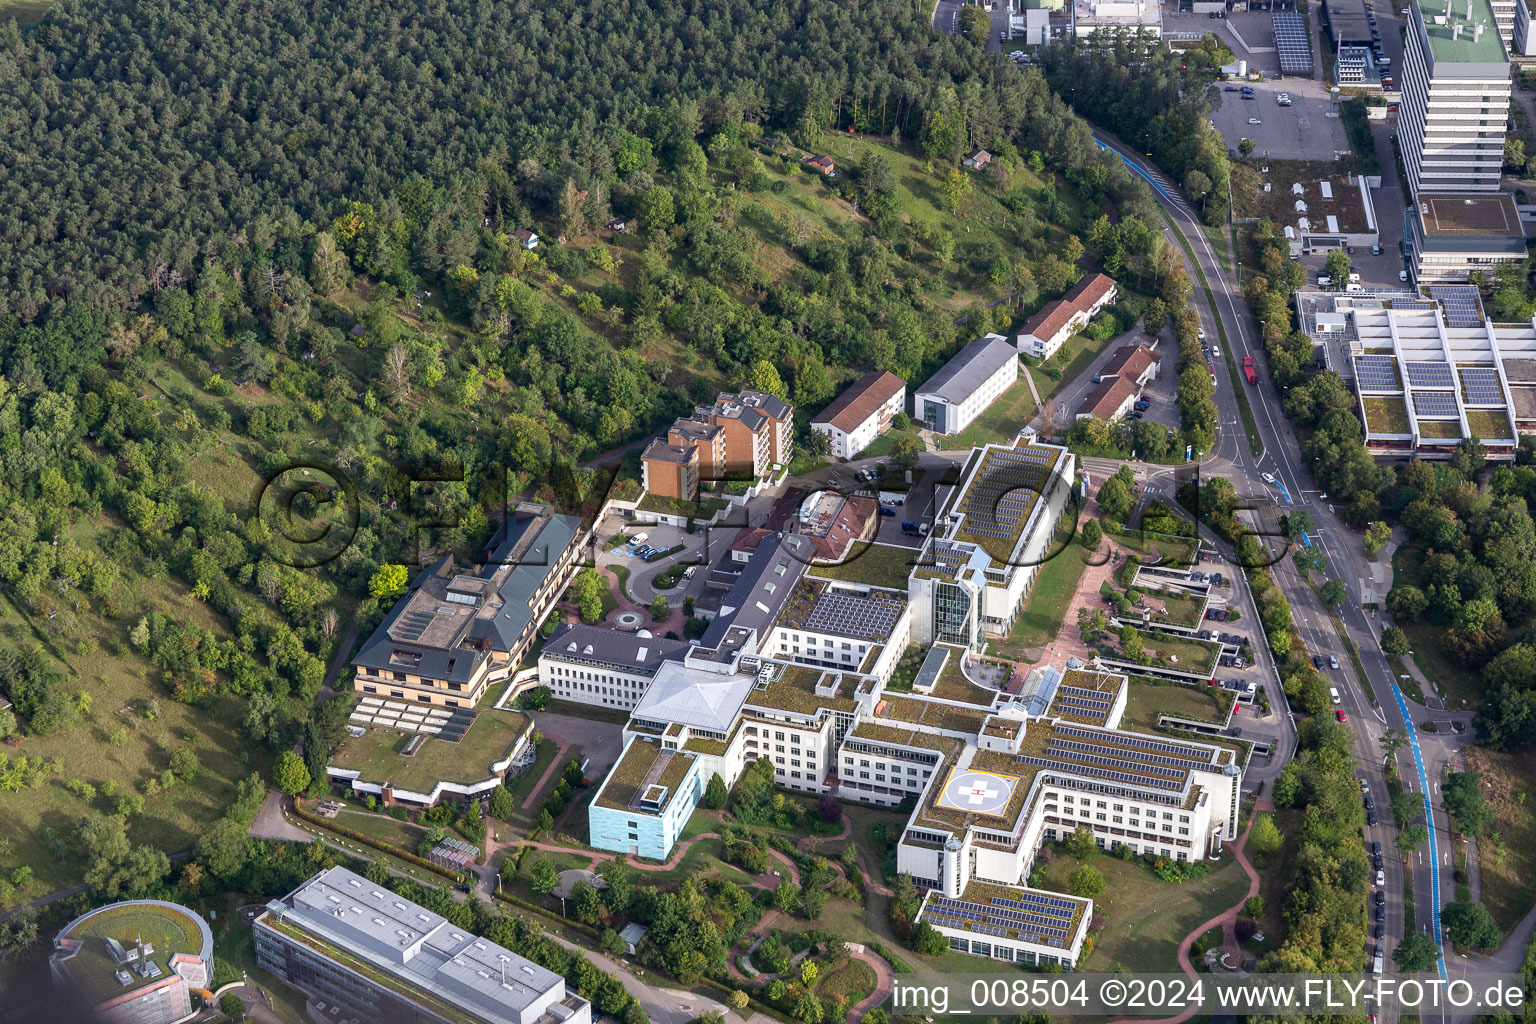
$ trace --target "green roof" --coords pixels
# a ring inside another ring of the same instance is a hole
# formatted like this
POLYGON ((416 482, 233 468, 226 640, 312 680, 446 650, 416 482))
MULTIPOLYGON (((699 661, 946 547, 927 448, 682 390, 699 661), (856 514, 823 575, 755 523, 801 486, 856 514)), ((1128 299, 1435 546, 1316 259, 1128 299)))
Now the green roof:
POLYGON ((641 787, 648 784, 666 787, 666 804, 679 790, 694 762, 693 755, 664 749, 659 743, 637 736, 629 745, 624 754, 608 775, 595 801, 600 806, 616 810, 631 810, 630 805, 641 787), (660 768, 659 776, 652 778, 654 768, 660 768))
POLYGON ((197 956, 202 954, 204 930, 196 916, 184 908, 169 904, 143 903, 124 903, 107 906, 76 920, 58 937, 79 940, 82 944, 76 954, 62 961, 64 967, 89 998, 97 1003, 170 976, 169 960, 174 954, 183 953, 197 956), (120 969, 109 951, 107 939, 115 940, 130 952, 140 940, 153 949, 148 959, 159 967, 162 973, 153 978, 142 978, 130 968, 131 984, 121 986, 114 974, 120 969))
POLYGON ((1423 17, 1433 59, 1437 62, 1474 63, 1496 63, 1508 61, 1491 5, 1488 0, 1420 0, 1418 5, 1423 17), (1472 23, 1482 22, 1485 26, 1479 39, 1467 24, 1468 2, 1471 3, 1472 23), (1447 17, 1446 24, 1436 24, 1436 17, 1447 17), (1455 30, 1456 25, 1463 26, 1458 36, 1455 30))
POLYGON ((528 716, 513 710, 488 709, 481 711, 460 740, 456 742, 434 736, 425 737, 414 754, 407 756, 402 752, 415 735, 380 726, 369 727, 361 737, 348 736, 329 761, 330 767, 359 771, 358 781, 379 784, 389 782, 396 788, 429 794, 439 782, 468 786, 494 777, 491 765, 506 758, 518 741, 532 726, 528 716))

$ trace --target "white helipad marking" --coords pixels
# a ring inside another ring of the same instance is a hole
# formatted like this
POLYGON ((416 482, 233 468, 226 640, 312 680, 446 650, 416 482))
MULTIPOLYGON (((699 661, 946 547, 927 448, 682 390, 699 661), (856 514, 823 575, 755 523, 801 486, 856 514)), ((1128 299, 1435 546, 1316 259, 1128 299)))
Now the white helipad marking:
POLYGON ((960 795, 966 797, 971 805, 976 806, 999 795, 1000 791, 979 785, 963 788, 960 795))

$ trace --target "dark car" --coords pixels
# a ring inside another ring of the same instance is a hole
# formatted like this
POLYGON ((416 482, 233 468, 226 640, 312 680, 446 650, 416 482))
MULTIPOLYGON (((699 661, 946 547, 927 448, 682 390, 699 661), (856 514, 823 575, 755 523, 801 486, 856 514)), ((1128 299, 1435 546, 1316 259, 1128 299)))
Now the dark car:
POLYGON ((1130 414, 1130 418, 1135 420, 1139 420, 1143 419, 1144 413, 1137 411, 1130 414))
POLYGON ((1383 870, 1384 867, 1382 854, 1373 854, 1373 869, 1379 871, 1383 870))
POLYGON ((1377 825, 1377 818, 1373 811, 1368 813, 1367 822, 1369 827, 1373 827, 1377 825))
POLYGON ((1375 903, 1379 906, 1385 903, 1385 896, 1384 891, 1378 889, 1375 894, 1375 903))
POLYGON ((1320 669, 1323 667, 1323 658, 1319 655, 1314 655, 1312 658, 1312 662, 1315 668, 1320 669))
POLYGON ((1224 578, 1220 572, 1214 573, 1212 578, 1213 582, 1216 586, 1224 586, 1224 578))
POLYGON ((896 513, 893 507, 882 504, 879 509, 880 515, 888 517, 894 517, 896 513))
POLYGON ((1381 924, 1377 924, 1374 930, 1374 938, 1379 939, 1384 938, 1384 928, 1381 924))
POLYGON ((1245 93, 1242 97, 1242 99, 1247 100, 1255 100, 1256 96, 1250 93, 1245 93))
POLYGON ((1371 845, 1373 854, 1379 855, 1381 852, 1381 845, 1379 841, 1372 841, 1371 845))
POLYGON ((1367 794, 1363 799, 1363 801, 1365 810, 1369 811, 1373 811, 1374 807, 1372 798, 1367 794))
POLYGON ((1378 904, 1375 908, 1375 919, 1378 923, 1384 921, 1384 905, 1378 904))
POLYGON ((471 885, 467 884, 461 884, 456 887, 457 891, 464 893, 468 893, 472 891, 471 885))
POLYGON ((1227 86, 1223 88, 1225 92, 1235 93, 1239 91, 1237 87, 1233 86, 1227 86))

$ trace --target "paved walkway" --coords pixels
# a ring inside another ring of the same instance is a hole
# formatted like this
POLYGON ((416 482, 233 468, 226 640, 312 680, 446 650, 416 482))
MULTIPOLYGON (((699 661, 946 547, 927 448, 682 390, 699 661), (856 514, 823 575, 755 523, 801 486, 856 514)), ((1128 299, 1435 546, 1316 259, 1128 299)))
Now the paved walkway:
POLYGON ((1468 837, 1465 847, 1467 856, 1467 882, 1471 902, 1481 902, 1481 875, 1478 843, 1476 837, 1468 837))
MULTIPOLYGON (((1255 803, 1248 825, 1232 849, 1235 857, 1249 879, 1248 891, 1236 904, 1195 928, 1181 941, 1178 951, 1178 961, 1181 970, 1192 980, 1199 980, 1199 975, 1190 959, 1192 944, 1213 927, 1221 926, 1227 952, 1235 960, 1241 960, 1241 949, 1235 938, 1235 923, 1244 903, 1259 892, 1259 876, 1247 858, 1244 849, 1254 822, 1261 811, 1273 811, 1273 802, 1267 799, 1258 799, 1255 803)), ((1152 1020, 1125 1021, 1120 1024, 1181 1024, 1197 1015, 1201 1009, 1197 1005, 1177 1016, 1152 1020)))
POLYGON ((357 642, 359 630, 358 624, 355 620, 349 627, 336 650, 329 667, 321 691, 321 700, 334 692, 335 685, 343 668, 349 663, 350 656, 357 642))
POLYGON ((538 802, 538 798, 544 787, 554 773, 563 769, 570 744, 562 738, 550 736, 557 744, 557 749, 554 757, 541 776, 532 788, 521 805, 522 810, 529 810, 538 802))

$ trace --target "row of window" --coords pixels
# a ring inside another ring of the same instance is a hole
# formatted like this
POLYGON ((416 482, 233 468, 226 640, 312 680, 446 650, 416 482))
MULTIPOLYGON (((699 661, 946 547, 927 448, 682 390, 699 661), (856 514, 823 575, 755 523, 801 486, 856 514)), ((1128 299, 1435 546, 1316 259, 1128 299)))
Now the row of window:
MULTIPOLYGON (((1125 804, 1115 803, 1111 806, 1106 801, 1101 799, 1096 801, 1085 796, 1081 799, 1081 803, 1086 807, 1096 804, 1097 808, 1102 809, 1109 807, 1114 811, 1121 812, 1126 811, 1125 804)), ((1060 798, 1064 804, 1072 804, 1079 801, 1071 794, 1061 794, 1060 798)), ((1157 818, 1158 812, 1154 809, 1141 809, 1140 812, 1151 818, 1157 818)), ((1188 814, 1178 814, 1178 821, 1187 824, 1192 820, 1188 814)), ((1174 818, 1174 813, 1166 810, 1162 812, 1162 817, 1170 820, 1174 818)), ((1133 806, 1128 812, 1132 815, 1138 814, 1139 809, 1133 806)))
MULTIPOLYGON (((401 700, 408 699, 405 693, 399 690, 389 690, 388 695, 393 698, 401 700)), ((430 694, 416 694, 417 702, 426 703, 432 703, 430 694)), ((377 686, 364 685, 361 690, 366 693, 376 694, 380 692, 377 686)), ((457 707, 461 706, 459 701, 445 698, 443 702, 446 707, 457 707)))

